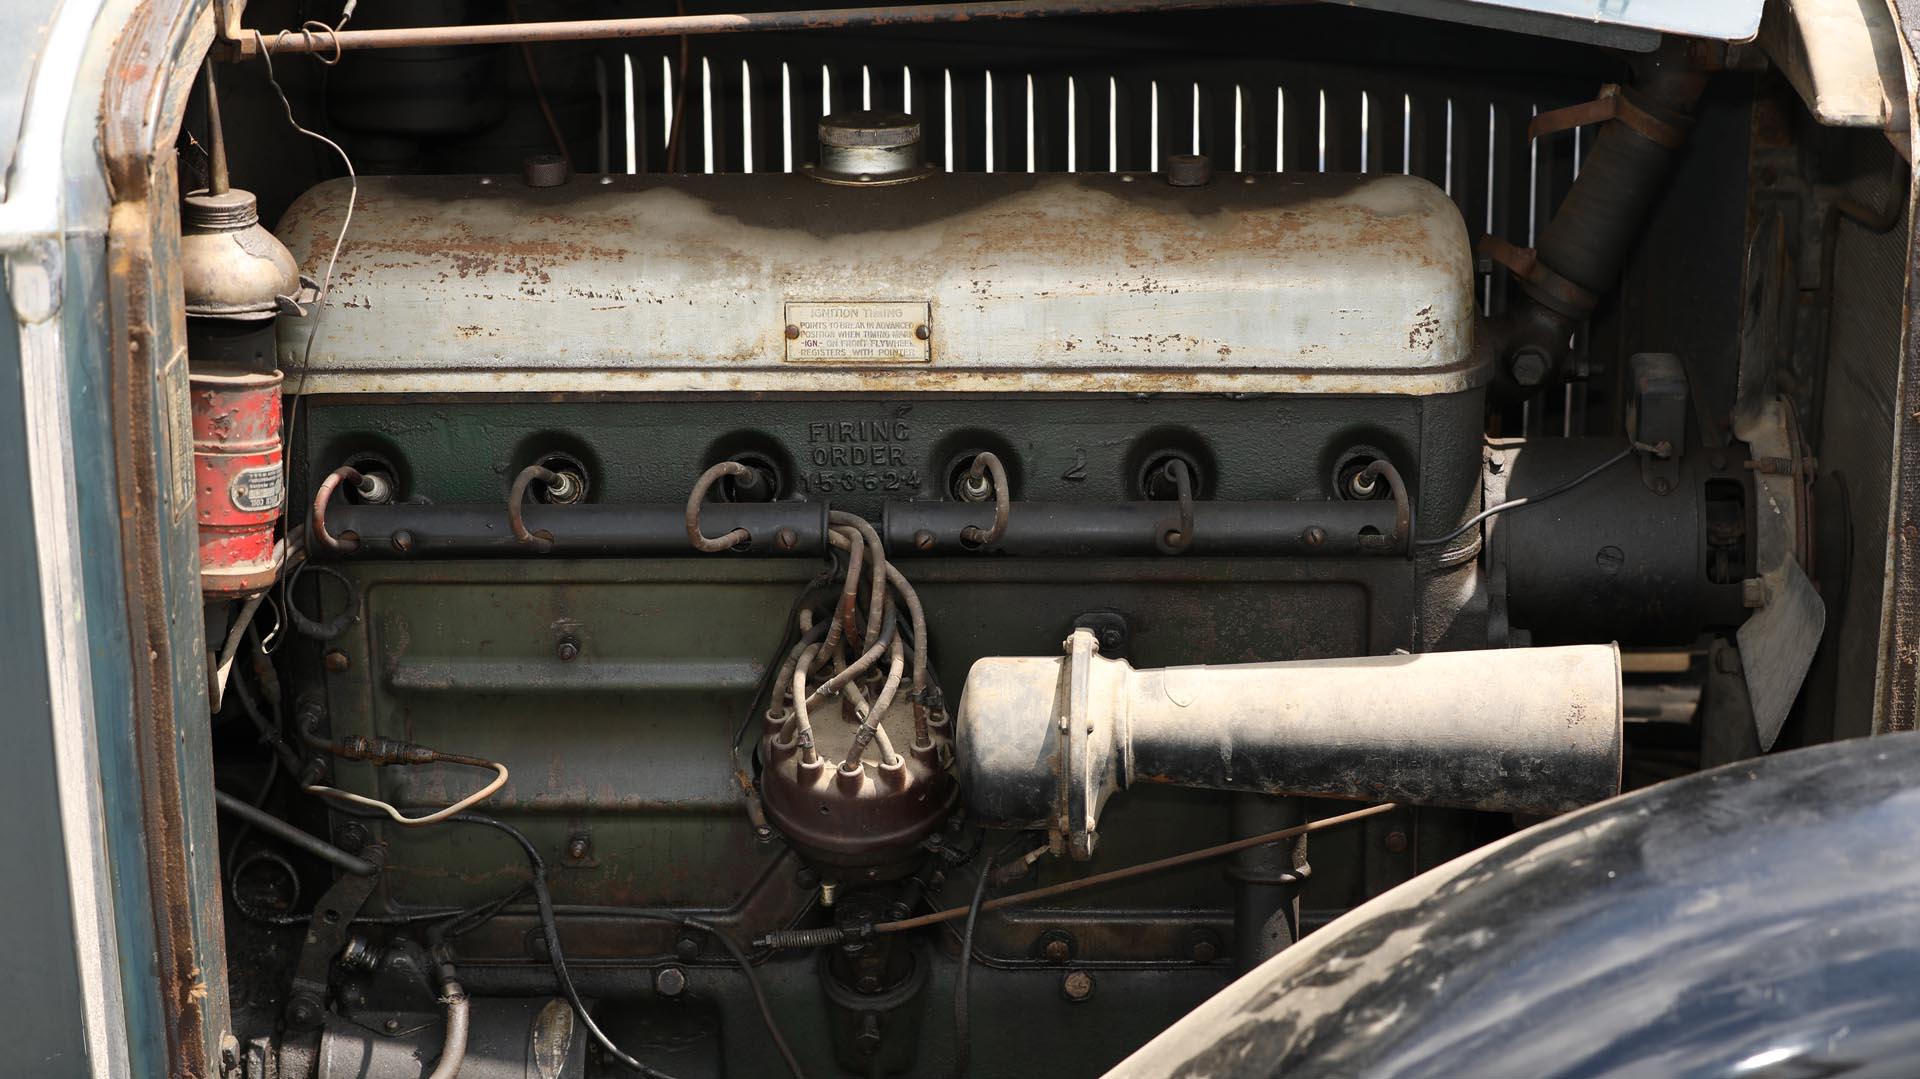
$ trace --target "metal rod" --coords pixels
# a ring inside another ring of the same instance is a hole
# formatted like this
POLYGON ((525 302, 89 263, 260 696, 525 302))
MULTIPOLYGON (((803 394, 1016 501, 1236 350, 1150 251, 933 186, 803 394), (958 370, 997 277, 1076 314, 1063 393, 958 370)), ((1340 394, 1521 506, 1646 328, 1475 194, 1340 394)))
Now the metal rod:
POLYGON ((276 36, 247 34, 235 42, 242 56, 253 56, 262 46, 270 53, 317 53, 330 56, 344 50, 598 40, 753 32, 869 28, 999 20, 1285 6, 1319 0, 987 0, 976 2, 768 12, 334 31, 286 31, 276 36))
MULTIPOLYGON (((979 909, 987 911, 1058 895, 1229 855, 1246 849, 1324 830, 1388 812, 1400 808, 1396 803, 1383 803, 1347 813, 1312 821, 1307 823, 1131 866, 988 900, 979 909)), ((899 932, 963 918, 970 907, 960 906, 906 919, 875 924, 872 929, 878 933, 899 932)))
POLYGON ((228 192, 230 184, 228 164, 213 63, 209 61, 203 64, 205 97, 209 121, 209 194, 220 195, 228 192))
POLYGON ((322 859, 351 874, 369 877, 379 870, 374 863, 348 853, 241 799, 216 789, 215 796, 217 805, 220 810, 235 816, 261 830, 322 859))

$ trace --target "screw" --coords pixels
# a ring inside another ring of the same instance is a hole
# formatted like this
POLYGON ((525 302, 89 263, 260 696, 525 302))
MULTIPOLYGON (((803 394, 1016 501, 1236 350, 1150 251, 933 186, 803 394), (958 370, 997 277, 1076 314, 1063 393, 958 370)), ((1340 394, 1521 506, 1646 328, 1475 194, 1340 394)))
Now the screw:
POLYGON ((936 546, 936 538, 930 530, 917 530, 913 538, 914 546, 921 551, 930 551, 936 546))
POLYGON ((1309 547, 1318 547, 1324 544, 1326 538, 1326 531, 1321 527, 1316 525, 1307 527, 1303 532, 1301 537, 1304 544, 1309 547))
POLYGON ((662 996, 671 998, 678 996, 687 989, 688 979, 686 972, 678 966, 670 966, 660 969, 654 976, 654 989, 662 996))
POLYGON ((1046 941, 1043 947, 1043 954, 1049 962, 1062 963, 1071 958, 1071 945, 1067 940, 1061 937, 1055 937, 1046 941))
POLYGON ((1396 830, 1387 834, 1384 841, 1385 848, 1392 853, 1403 853, 1408 848, 1408 838, 1404 832, 1396 830))
POLYGON ((402 529, 395 532, 391 537, 391 544, 394 550, 403 554, 410 553, 414 546, 414 537, 410 531, 402 529))
POLYGON ((351 853, 357 853, 364 848, 369 837, 366 828, 359 823, 349 822, 342 825, 336 833, 336 845, 351 853))
POLYGON ((1596 566, 1604 572, 1611 574, 1617 572, 1624 564, 1625 558, 1624 553, 1618 546, 1607 545, 1597 550, 1595 558, 1596 566))
POLYGON ((796 531, 790 527, 782 527, 775 534, 775 544, 776 548, 783 551, 793 550, 798 545, 798 536, 796 531))
POLYGON ((557 643, 556 654, 558 659, 564 662, 575 660, 579 654, 579 648, 576 640, 571 637, 564 637, 557 643))
POLYGON ((930 338, 930 328, 924 324, 915 326, 914 335, 918 340, 925 341, 930 338))
POLYGON ((1089 972, 1082 970, 1072 970, 1064 974, 1060 983, 1061 992, 1065 999, 1072 1003, 1081 1003, 1090 998, 1094 990, 1094 978, 1089 972))
POLYGON ((1550 366, 1546 354, 1538 348, 1526 347, 1515 353, 1510 362, 1510 370, 1516 383, 1524 387, 1534 387, 1544 382, 1550 366))
POLYGON ((397 1018, 387 1018, 382 1025, 384 1030, 390 1034, 397 1033, 402 1025, 397 1018))
POLYGON ((578 861, 586 859, 591 851, 590 838, 584 834, 575 834, 569 838, 566 854, 572 860, 578 861))
POLYGON ((327 651, 323 657, 323 666, 329 673, 345 673, 350 668, 350 660, 344 652, 335 649, 327 651))
POLYGON ((801 330, 797 325, 789 324, 785 328, 785 335, 788 340, 797 340, 801 335, 801 330))

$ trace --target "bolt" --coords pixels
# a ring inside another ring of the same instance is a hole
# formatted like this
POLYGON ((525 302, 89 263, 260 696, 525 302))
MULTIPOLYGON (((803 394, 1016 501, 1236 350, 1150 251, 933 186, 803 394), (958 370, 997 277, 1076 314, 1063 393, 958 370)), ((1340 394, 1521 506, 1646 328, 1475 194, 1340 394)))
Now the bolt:
POLYGON ((1063 997, 1071 1003, 1081 1003, 1090 998, 1094 990, 1094 978, 1089 972, 1082 970, 1072 970, 1063 975, 1060 986, 1063 997))
POLYGON ((1301 537, 1304 544, 1309 547, 1318 547, 1324 544, 1326 537, 1326 531, 1321 527, 1316 525, 1307 527, 1303 532, 1301 537))
POLYGON ((1611 574, 1617 572, 1624 564, 1625 558, 1624 553, 1618 546, 1607 545, 1597 550, 1595 558, 1596 566, 1604 572, 1611 574))
POLYGON ((394 550, 403 554, 410 553, 414 546, 414 537, 410 531, 402 529, 395 532, 391 537, 391 544, 394 550))
POLYGON ((1215 941, 1209 937, 1203 935, 1195 938, 1190 945, 1189 953, 1190 957, 1194 962, 1204 964, 1213 962, 1218 956, 1218 947, 1215 941))
POLYGON ((1398 854, 1405 852, 1408 846, 1408 836, 1402 831, 1397 830, 1387 834, 1384 841, 1384 845, 1389 852, 1398 854))
POLYGON ((787 551, 793 550, 798 545, 798 534, 792 527, 781 527, 775 534, 775 545, 778 550, 787 551))
POLYGON ((801 335, 801 330, 797 325, 789 324, 785 328, 785 335, 788 340, 797 340, 801 335))
POLYGON ((1103 652, 1112 653, 1117 651, 1123 645, 1124 641, 1122 634, 1117 628, 1107 627, 1099 633, 1099 643, 1103 652))
POLYGON ((701 942, 691 935, 682 935, 677 938, 674 947, 675 954, 684 961, 690 961, 696 959, 701 953, 701 942))
POLYGON ((916 531, 913 537, 914 546, 921 551, 930 551, 936 546, 936 537, 931 531, 923 529, 916 531))
POLYGON ((577 861, 586 859, 591 851, 590 838, 584 834, 575 834, 569 839, 566 851, 568 858, 577 861))
POLYGON ((287 1017, 290 1025, 300 1028, 310 1027, 318 1023, 320 1018, 318 1005, 310 997, 303 995, 297 997, 288 1004, 287 1017))
POLYGON ((823 907, 831 907, 836 903, 838 887, 837 882, 823 882, 818 887, 820 902, 823 907))
POLYGON ((1543 350, 1529 346, 1521 349, 1514 354, 1510 362, 1510 370, 1515 382, 1524 387, 1535 387, 1544 382, 1550 367, 1549 359, 1543 350))
POLYGON ((870 994, 878 992, 881 987, 880 979, 876 975, 870 974, 864 974, 857 979, 856 988, 861 992, 870 994))
POLYGON ((327 651, 323 657, 323 666, 326 671, 337 674, 346 672, 350 667, 350 660, 344 652, 335 649, 327 651))
POLYGON ((579 647, 577 641, 571 637, 563 637, 558 643, 556 649, 557 658, 565 663, 576 659, 579 654, 579 647))
POLYGON ((336 832, 336 845, 350 853, 357 853, 365 847, 369 837, 365 826, 355 822, 349 822, 342 825, 336 832))
POLYGON ((1046 941, 1043 947, 1043 953, 1048 962, 1063 963, 1070 959, 1072 950, 1069 942, 1061 937, 1055 937, 1046 941))
POLYGON ((918 340, 925 341, 930 338, 930 328, 924 324, 916 325, 914 332, 915 336, 918 340))
POLYGON ((687 989, 688 979, 686 972, 678 966, 667 966, 656 972, 653 982, 656 992, 665 997, 677 997, 687 989))
POLYGON ((391 1034, 397 1033, 402 1025, 397 1018, 388 1018, 383 1022, 382 1026, 386 1033, 391 1034))

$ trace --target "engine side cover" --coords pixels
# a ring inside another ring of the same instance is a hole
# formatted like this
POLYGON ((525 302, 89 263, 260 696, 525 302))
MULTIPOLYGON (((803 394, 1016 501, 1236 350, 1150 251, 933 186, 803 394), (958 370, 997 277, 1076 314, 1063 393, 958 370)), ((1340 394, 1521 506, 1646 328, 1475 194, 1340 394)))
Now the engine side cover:
MULTIPOLYGON (((912 183, 870 188, 827 185, 798 175, 614 176, 537 190, 509 177, 365 177, 303 388, 315 392, 604 392, 608 391, 1448 393, 1478 385, 1483 373, 1473 360, 1473 267, 1467 232, 1457 208, 1430 182, 1402 175, 1222 174, 1205 186, 1176 189, 1154 174, 934 174, 912 183)), ((278 233, 306 268, 323 268, 347 200, 344 180, 313 188, 287 211, 278 233)), ((282 319, 283 366, 298 367, 309 329, 304 319, 282 319)))

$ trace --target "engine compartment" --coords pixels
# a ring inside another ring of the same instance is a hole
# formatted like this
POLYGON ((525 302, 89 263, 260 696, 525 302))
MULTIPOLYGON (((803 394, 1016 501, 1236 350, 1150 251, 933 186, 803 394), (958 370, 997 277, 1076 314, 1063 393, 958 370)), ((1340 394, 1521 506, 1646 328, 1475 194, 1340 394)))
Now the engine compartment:
MULTIPOLYGON (((626 1074, 1097 1075, 1242 973, 1347 909, 1521 826, 1669 775, 1807 740, 1836 695, 1834 639, 1872 613, 1846 602, 1860 541, 1804 395, 1722 353, 1754 263, 1724 235, 1713 179, 1745 172, 1767 87, 1756 71, 1678 39, 1639 53, 1577 45, 1449 26, 1441 39, 1515 68, 1433 111, 1387 86, 1454 79, 1410 62, 1427 24, 1375 12, 1221 15, 1192 30, 1098 21, 1100 47, 1042 36, 1018 44, 1084 75, 1095 51, 1153 86, 1151 146, 1138 170, 956 168, 953 70, 1002 39, 983 29, 952 49, 944 111, 870 65, 855 96, 783 73, 786 170, 729 169, 712 87, 725 45, 703 60, 704 99, 667 78, 666 137, 648 136, 632 57, 604 53, 547 88, 562 106, 599 87, 601 169, 583 168, 592 137, 511 166, 541 93, 537 73, 490 124, 366 94, 494 85, 466 52, 361 61, 316 93, 358 169, 261 202, 302 281, 272 280, 264 309, 186 300, 200 479, 225 502, 199 516, 206 594, 233 1025, 249 1075, 368 1079, 445 1073, 459 1011, 459 1075, 569 1077, 626 1074), (1231 95, 1237 144, 1160 90, 1190 82, 1199 117, 1204 59, 1258 65, 1205 33, 1297 26, 1350 31, 1344 63, 1363 84, 1356 132, 1309 94, 1231 95), (1638 115, 1517 138, 1599 70, 1616 75, 1638 115), (617 76, 627 78, 628 141, 665 157, 617 169, 617 76), (1510 212, 1519 157, 1495 153, 1503 139, 1530 152, 1524 236, 1510 212), (706 129, 700 172, 675 137, 706 129), (1691 242, 1683 271, 1655 254, 1691 242)), ((185 213, 209 260, 259 255, 259 227, 214 188, 185 213)), ((1108 92, 1111 159, 1077 130, 1078 159, 1120 165, 1119 77, 1108 92)), ((1097 126, 1086 76, 1067 114, 1097 126)), ((262 89, 234 81, 229 115, 262 89)))

